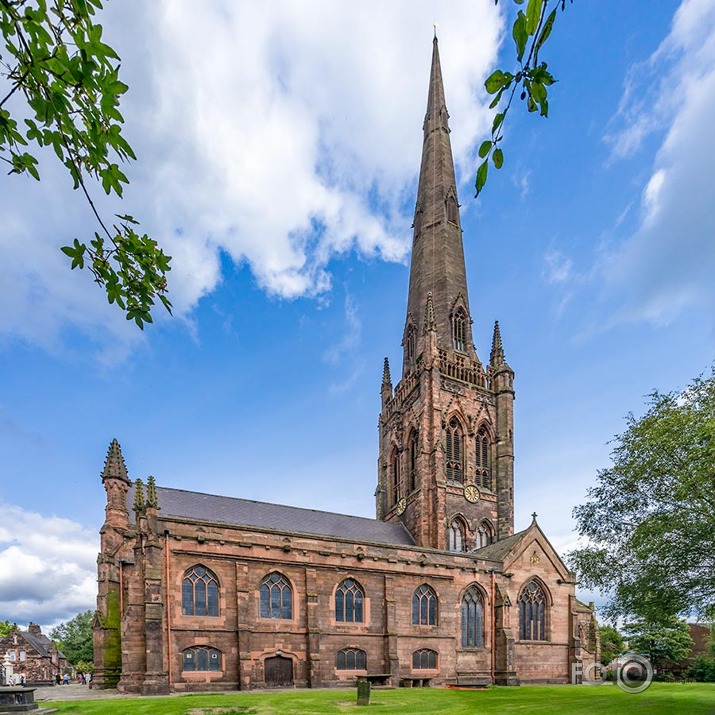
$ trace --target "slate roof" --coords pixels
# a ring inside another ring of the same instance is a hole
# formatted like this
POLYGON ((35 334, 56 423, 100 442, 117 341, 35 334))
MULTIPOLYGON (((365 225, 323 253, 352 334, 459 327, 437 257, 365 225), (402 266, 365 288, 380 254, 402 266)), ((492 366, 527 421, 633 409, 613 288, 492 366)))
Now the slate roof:
MULTIPOLYGON (((43 657, 49 657, 51 654, 50 649, 52 642, 47 636, 41 633, 39 635, 28 631, 19 631, 19 633, 26 641, 30 645, 43 657)), ((64 656, 58 648, 58 657, 64 659, 64 656)))
MULTIPOLYGON (((173 517, 279 531, 294 532, 308 535, 338 538, 358 542, 371 542, 392 545, 415 546, 414 540, 402 523, 391 523, 367 518, 236 498, 162 487, 156 487, 161 518, 173 517)), ((134 487, 127 493, 127 506, 132 519, 133 515, 134 487)))
POLYGON ((526 529, 516 533, 511 536, 478 549, 473 550, 469 553, 487 560, 503 561, 510 552, 526 533, 530 529, 526 529))

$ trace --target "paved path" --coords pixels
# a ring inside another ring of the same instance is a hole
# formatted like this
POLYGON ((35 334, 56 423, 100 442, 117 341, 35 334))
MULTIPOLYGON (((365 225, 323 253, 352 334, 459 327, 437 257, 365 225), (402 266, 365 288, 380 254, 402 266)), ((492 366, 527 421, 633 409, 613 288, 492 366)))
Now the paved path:
POLYGON ((101 699, 113 698, 136 697, 127 695, 119 694, 116 689, 98 690, 90 689, 87 685, 70 684, 64 685, 38 688, 35 692, 35 702, 78 700, 101 699))

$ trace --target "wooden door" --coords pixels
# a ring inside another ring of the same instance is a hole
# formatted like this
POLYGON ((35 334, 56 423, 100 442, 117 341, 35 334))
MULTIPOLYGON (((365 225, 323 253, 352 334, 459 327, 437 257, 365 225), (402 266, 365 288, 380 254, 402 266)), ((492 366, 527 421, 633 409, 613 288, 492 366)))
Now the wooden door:
POLYGON ((291 686, 293 683, 293 664, 291 659, 281 656, 275 656, 265 659, 264 663, 265 673, 265 681, 266 687, 280 687, 291 686))

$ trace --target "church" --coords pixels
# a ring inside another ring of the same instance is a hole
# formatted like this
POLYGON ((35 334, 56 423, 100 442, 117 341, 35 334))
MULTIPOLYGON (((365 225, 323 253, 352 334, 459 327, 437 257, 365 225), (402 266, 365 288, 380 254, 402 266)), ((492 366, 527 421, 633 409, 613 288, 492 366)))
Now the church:
POLYGON ((514 533, 513 371, 506 360, 499 325, 495 323, 488 365, 481 362, 474 346, 454 166, 437 38, 433 50, 416 207, 400 379, 394 385, 387 359, 382 372, 375 519, 365 518, 157 486, 153 478, 130 480, 119 443, 112 440, 101 475, 107 498, 98 564, 98 596, 94 627, 95 687, 140 694, 294 686, 319 687, 353 685, 358 678, 393 686, 579 683, 582 671, 598 660, 599 642, 595 612, 575 598, 575 580, 534 519, 525 529, 514 533))

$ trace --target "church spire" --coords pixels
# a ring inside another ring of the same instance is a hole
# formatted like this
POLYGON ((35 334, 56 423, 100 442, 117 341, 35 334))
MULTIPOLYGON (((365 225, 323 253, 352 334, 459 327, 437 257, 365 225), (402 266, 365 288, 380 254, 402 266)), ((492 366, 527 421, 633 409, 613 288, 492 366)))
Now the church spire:
MULTIPOLYGON (((432 306, 438 346, 445 349, 456 349, 476 359, 471 334, 471 318, 469 309, 466 276, 453 157, 440 61, 438 42, 434 37, 426 117, 424 121, 424 138, 414 223, 414 229, 407 311, 407 322, 414 320, 413 328, 418 330, 426 323, 427 294, 432 293, 432 306), (453 319, 460 310, 462 314, 461 331, 456 341, 453 333, 453 319)), ((418 345, 418 355, 423 346, 418 345)))

